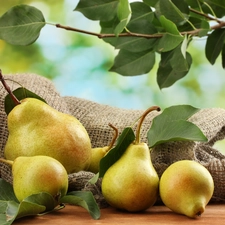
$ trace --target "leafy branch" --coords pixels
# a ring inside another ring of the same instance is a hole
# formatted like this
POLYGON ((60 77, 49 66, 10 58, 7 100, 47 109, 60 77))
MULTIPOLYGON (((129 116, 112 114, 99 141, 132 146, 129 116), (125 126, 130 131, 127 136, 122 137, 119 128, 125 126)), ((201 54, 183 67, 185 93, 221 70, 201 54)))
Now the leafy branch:
POLYGON ((145 74, 150 72, 156 63, 156 54, 159 54, 161 58, 158 64, 157 77, 157 81, 160 89, 168 87, 172 85, 177 81, 187 75, 190 70, 192 63, 192 56, 187 50, 193 39, 193 37, 206 38, 205 52, 206 58, 213 65, 220 54, 222 61, 222 65, 225 69, 225 30, 224 32, 225 22, 221 19, 225 14, 225 0, 196 1, 182 0, 144 0, 130 3, 129 0, 97 0, 93 1, 85 0, 80 0, 74 10, 80 12, 90 20, 99 21, 101 32, 97 33, 62 25, 59 23, 53 24, 47 23, 41 11, 36 8, 26 5, 21 5, 15 6, 8 10, 0 19, 0 38, 11 44, 18 45, 27 45, 31 44, 37 40, 40 34, 41 29, 47 24, 70 31, 91 35, 99 38, 111 45, 119 51, 110 70, 125 76, 133 76, 145 74))
MULTIPOLYGON (((164 36, 164 33, 150 34, 137 33, 129 32, 130 31, 122 33, 121 33, 117 35, 113 33, 109 34, 103 33, 105 34, 92 32, 85 30, 80 29, 73 27, 67 26, 59 24, 55 24, 56 27, 59 28, 64 29, 68 31, 71 31, 81 33, 98 37, 100 39, 114 37, 140 37, 149 39, 150 38, 160 38, 164 36)), ((211 20, 214 20, 218 22, 218 24, 210 26, 210 30, 222 29, 221 28, 225 27, 225 22, 223 21, 218 20, 206 15, 199 12, 198 13, 202 15, 203 15, 207 18, 211 18, 211 20)), ((201 27, 200 29, 196 29, 189 31, 180 32, 181 35, 185 35, 198 36, 198 34, 202 31, 201 27)))

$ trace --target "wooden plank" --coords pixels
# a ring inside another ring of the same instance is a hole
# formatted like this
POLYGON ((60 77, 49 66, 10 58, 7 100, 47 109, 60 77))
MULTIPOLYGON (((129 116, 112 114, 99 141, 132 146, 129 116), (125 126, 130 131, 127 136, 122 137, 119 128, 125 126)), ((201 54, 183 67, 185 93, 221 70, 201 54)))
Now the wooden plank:
POLYGON ((211 204, 207 206, 205 211, 202 216, 196 219, 192 219, 185 216, 174 213, 165 206, 154 206, 150 208, 144 212, 140 213, 128 213, 117 210, 110 207, 105 209, 101 209, 101 218, 98 220, 93 220, 87 211, 80 207, 67 205, 64 209, 41 216, 29 217, 22 218, 17 220, 12 224, 17 225, 21 224, 38 225, 60 225, 64 224, 69 225, 83 224, 94 225, 99 225, 103 224, 112 225, 128 224, 137 225, 145 225, 149 224, 154 225, 164 224, 177 225, 193 225, 197 224, 212 225, 220 225, 224 223, 225 219, 225 204, 211 204))

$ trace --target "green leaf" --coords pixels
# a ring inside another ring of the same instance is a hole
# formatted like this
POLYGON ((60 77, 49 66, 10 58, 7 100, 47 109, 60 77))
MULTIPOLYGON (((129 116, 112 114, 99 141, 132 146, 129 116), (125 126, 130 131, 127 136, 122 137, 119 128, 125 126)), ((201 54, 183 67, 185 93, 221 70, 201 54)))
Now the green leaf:
POLYGON ((139 75, 147 73, 152 69, 155 63, 155 53, 151 51, 135 52, 131 52, 127 50, 122 49, 116 57, 114 63, 115 64, 111 67, 110 71, 116 72, 122 75, 128 76, 139 75))
POLYGON ((201 22, 200 31, 198 35, 199 37, 203 37, 207 35, 210 30, 210 26, 208 21, 205 20, 201 20, 201 22))
POLYGON ((119 0, 80 0, 78 4, 74 10, 77 11, 81 12, 84 16, 91 20, 109 21, 113 19, 117 13, 117 9, 119 2, 119 0))
POLYGON ((80 206, 87 210, 89 212, 93 219, 97 219, 96 220, 100 218, 100 210, 97 203, 96 202, 95 198, 93 196, 92 192, 88 191, 72 191, 74 192, 70 192, 65 196, 60 199, 61 203, 68 203, 74 205, 80 206))
POLYGON ((157 82, 160 88, 160 89, 165 88, 170 86, 180 79, 184 77, 189 71, 192 61, 191 55, 187 52, 186 53, 186 57, 184 57, 184 53, 181 50, 181 46, 178 46, 177 48, 169 52, 161 53, 161 59, 157 73, 157 82))
POLYGON ((55 207, 57 203, 53 197, 53 196, 48 193, 43 192, 39 192, 41 193, 31 195, 24 199, 20 204, 18 213, 17 218, 18 218, 30 215, 36 215, 43 212, 47 212, 52 211, 55 207))
POLYGON ((155 7, 156 3, 160 0, 143 0, 144 3, 152 7, 155 7))
POLYGON ((184 39, 185 38, 181 35, 180 34, 175 24, 163 16, 161 16, 160 19, 161 24, 163 28, 164 28, 166 32, 163 36, 159 41, 155 48, 157 52, 165 52, 170 51, 177 47, 184 39))
POLYGON ((43 15, 42 12, 34 7, 26 5, 18 5, 13 7, 9 10, 1 17, 0 18, 0 38, 13 45, 29 45, 36 41, 40 34, 41 29, 45 26, 45 20, 43 15))
POLYGON ((115 35, 118 36, 118 34, 122 32, 127 25, 130 20, 131 16, 131 10, 129 0, 120 0, 119 3, 117 10, 117 16, 120 22, 119 23, 116 27, 114 31, 115 35))
POLYGON ((94 184, 98 181, 99 177, 99 173, 95 174, 88 182, 91 184, 94 184))
POLYGON ((157 30, 153 23, 154 19, 155 19, 155 15, 151 8, 145 4, 141 2, 134 2, 130 4, 132 13, 131 19, 127 26, 128 30, 134 33, 147 34, 153 34, 157 33, 157 30))
POLYGON ((159 0, 159 2, 157 5, 156 10, 156 14, 159 16, 164 15, 167 19, 172 21, 173 22, 178 25, 182 25, 183 24, 188 20, 189 14, 189 10, 188 6, 185 2, 181 0, 177 1, 173 0, 174 1, 168 0, 159 0))
POLYGON ((148 143, 151 148, 159 144, 171 141, 207 141, 207 139, 200 129, 194 124, 186 120, 188 119, 197 112, 200 110, 189 105, 178 105, 176 106, 172 106, 166 109, 159 115, 153 119, 151 128, 149 130, 147 135, 148 137, 148 143))
POLYGON ((118 38, 114 45, 116 49, 120 49, 127 50, 127 51, 136 53, 146 51, 146 50, 151 51, 154 47, 157 40, 158 39, 150 38, 150 39, 138 37, 124 37, 122 38, 118 38))
POLYGON ((176 25, 171 21, 169 20, 164 16, 160 16, 160 18, 159 19, 162 26, 165 30, 166 32, 172 34, 181 36, 178 30, 176 25))
POLYGON ((19 218, 32 215, 36 215, 40 213, 49 211, 53 210, 56 204, 55 200, 54 199, 50 194, 46 193, 41 193, 29 196, 20 203, 18 201, 14 194, 13 187, 11 184, 0 178, 0 224, 2 224, 9 225, 13 223, 13 221, 19 218))
POLYGON ((100 166, 99 177, 103 177, 105 173, 108 169, 110 167, 119 159, 126 150, 131 143, 135 140, 135 135, 131 127, 126 127, 123 131, 118 138, 116 145, 113 149, 111 149, 107 155, 101 159, 100 164, 100 166))
POLYGON ((0 178, 0 200, 5 201, 13 201, 18 202, 18 201, 14 193, 12 185, 4 180, 5 179, 0 178))
POLYGON ((211 64, 213 65, 215 62, 221 51, 224 44, 225 36, 225 29, 215 29, 208 37, 206 43, 205 51, 206 57, 211 64))
MULTIPOLYGON (((46 101, 42 98, 36 94, 23 87, 21 87, 13 91, 13 94, 18 98, 16 99, 21 100, 25 98, 36 98, 46 103, 46 101)), ((6 114, 8 115, 13 108, 15 107, 15 104, 11 98, 9 94, 7 94, 5 98, 5 100, 4 105, 6 114)))

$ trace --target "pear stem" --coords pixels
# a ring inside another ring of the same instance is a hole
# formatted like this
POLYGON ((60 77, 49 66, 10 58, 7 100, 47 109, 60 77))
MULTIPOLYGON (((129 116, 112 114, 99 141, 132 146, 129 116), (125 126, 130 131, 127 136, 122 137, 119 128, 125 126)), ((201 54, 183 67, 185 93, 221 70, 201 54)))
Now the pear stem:
POLYGON ((110 150, 113 146, 118 136, 118 129, 110 123, 108 125, 112 128, 113 128, 115 132, 112 140, 110 144, 109 145, 108 150, 110 150))
POLYGON ((13 161, 12 160, 8 160, 3 158, 0 158, 0 162, 1 162, 5 163, 11 166, 13 165, 13 161))
POLYGON ((16 105, 22 104, 21 103, 13 93, 10 88, 5 81, 4 77, 3 77, 1 69, 0 70, 0 80, 2 83, 5 89, 8 93, 15 104, 16 105))
POLYGON ((159 111, 161 110, 159 106, 153 106, 149 108, 142 114, 142 115, 139 121, 136 131, 136 135, 135 144, 139 144, 140 142, 140 137, 141 127, 143 122, 145 118, 151 111, 155 110, 159 111))

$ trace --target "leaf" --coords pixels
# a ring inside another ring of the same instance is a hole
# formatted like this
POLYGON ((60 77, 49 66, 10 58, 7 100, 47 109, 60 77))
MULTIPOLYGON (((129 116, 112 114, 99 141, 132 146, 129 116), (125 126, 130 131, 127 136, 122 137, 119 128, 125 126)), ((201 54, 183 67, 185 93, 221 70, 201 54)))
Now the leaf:
POLYGON ((165 0, 159 0, 158 4, 156 8, 156 14, 159 16, 163 15, 169 20, 178 25, 182 25, 183 24, 188 20, 189 14, 189 10, 188 6, 185 2, 181 0, 177 1, 165 0), (176 3, 176 4, 174 3, 175 1, 176 3))
POLYGON ((185 141, 189 140, 196 141, 207 141, 207 139, 200 129, 194 124, 186 120, 188 119, 197 112, 200 110, 189 105, 178 105, 176 106, 172 106, 166 109, 159 115, 152 120, 152 125, 147 134, 148 138, 148 143, 151 148, 159 144, 171 141, 185 141))
POLYGON ((208 37, 206 43, 205 51, 206 57, 211 64, 213 65, 215 62, 221 51, 224 44, 225 36, 225 29, 215 29, 208 37))
POLYGON ((41 29, 45 26, 45 20, 43 15, 42 12, 34 7, 26 5, 18 5, 13 7, 9 10, 1 17, 0 18, 0 38, 13 45, 29 45, 36 41, 40 34, 41 29))
POLYGON ((94 184, 98 181, 99 177, 99 173, 95 174, 88 182, 91 184, 94 184))
POLYGON ((198 35, 199 37, 203 37, 207 35, 210 30, 210 26, 208 21, 204 20, 201 20, 201 24, 200 31, 198 35))
POLYGON ((18 201, 16 197, 15 196, 12 185, 4 180, 0 178, 0 224, 2 224, 9 225, 13 223, 13 221, 19 218, 32 215, 36 215, 45 211, 50 211, 54 208, 56 203, 52 196, 50 194, 46 193, 41 193, 29 196, 20 203, 18 201))
POLYGON ((127 148, 135 139, 135 135, 131 127, 126 127, 122 132, 118 138, 116 145, 113 149, 111 149, 107 155, 101 159, 100 164, 100 166, 99 177, 103 177, 105 173, 108 169, 110 167, 120 158, 127 148))
POLYGON ((32 215, 36 215, 40 213, 52 211, 55 207, 56 206, 56 202, 54 198, 49 193, 41 192, 40 193, 31 195, 26 198, 20 203, 18 213, 17 218, 20 218, 26 216, 32 215))
POLYGON ((161 53, 161 59, 157 73, 157 82, 160 88, 160 89, 168 87, 172 85, 177 81, 185 76, 189 71, 192 61, 191 55, 187 52, 186 53, 186 58, 184 58, 182 51, 181 53, 181 48, 179 45, 177 48, 169 52, 161 53))
POLYGON ((115 35, 118 36, 118 34, 122 32, 130 20, 131 16, 131 11, 130 4, 128 0, 120 0, 118 5, 117 12, 117 16, 120 22, 119 23, 116 27, 114 31, 115 35))
MULTIPOLYGON (((46 103, 46 101, 42 98, 36 94, 23 87, 21 87, 13 91, 13 94, 18 98, 16 99, 21 100, 25 98, 36 98, 46 103)), ((9 94, 7 94, 5 98, 5 100, 4 105, 6 114, 8 115, 13 108, 15 107, 15 104, 11 98, 9 94)))
POLYGON ((139 75, 147 73, 152 69, 155 63, 155 53, 151 51, 135 52, 131 52, 127 50, 121 49, 115 59, 114 64, 111 68, 110 71, 116 72, 122 75, 128 76, 139 75))
POLYGON ((109 21, 113 19, 117 13, 117 9, 119 2, 119 0, 80 0, 78 4, 74 10, 77 11, 81 12, 84 16, 91 20, 109 21))
POLYGON ((146 51, 146 50, 151 51, 154 47, 157 40, 153 38, 150 39, 138 37, 125 37, 121 38, 118 38, 114 45, 116 49, 120 49, 127 50, 127 51, 136 53, 146 51))
POLYGON ((164 28, 166 32, 163 36, 159 41, 155 49, 159 52, 165 52, 170 51, 176 48, 184 39, 185 38, 181 35, 180 34, 175 24, 163 16, 161 16, 160 19, 161 24, 163 28, 164 28))
POLYGON ((145 4, 141 2, 134 2, 130 4, 132 13, 131 19, 127 26, 128 30, 134 33, 149 34, 154 34, 158 32, 156 28, 153 23, 154 19, 155 19, 155 15, 151 8, 145 4))
POLYGON ((18 202, 18 201, 14 193, 12 185, 4 180, 5 179, 0 178, 0 200, 5 201, 13 201, 18 202))
POLYGON ((152 7, 155 7, 156 3, 160 0, 143 0, 144 3, 152 7))
POLYGON ((176 25, 171 21, 169 20, 164 16, 160 16, 160 18, 159 19, 162 26, 165 30, 167 32, 171 34, 177 35, 181 36, 178 30, 176 25))
POLYGON ((96 220, 100 218, 100 210, 98 206, 94 197, 93 196, 92 192, 88 191, 75 191, 71 192, 67 193, 68 194, 60 199, 61 203, 67 203, 80 206, 84 208, 89 212, 93 219, 97 219, 96 220))

